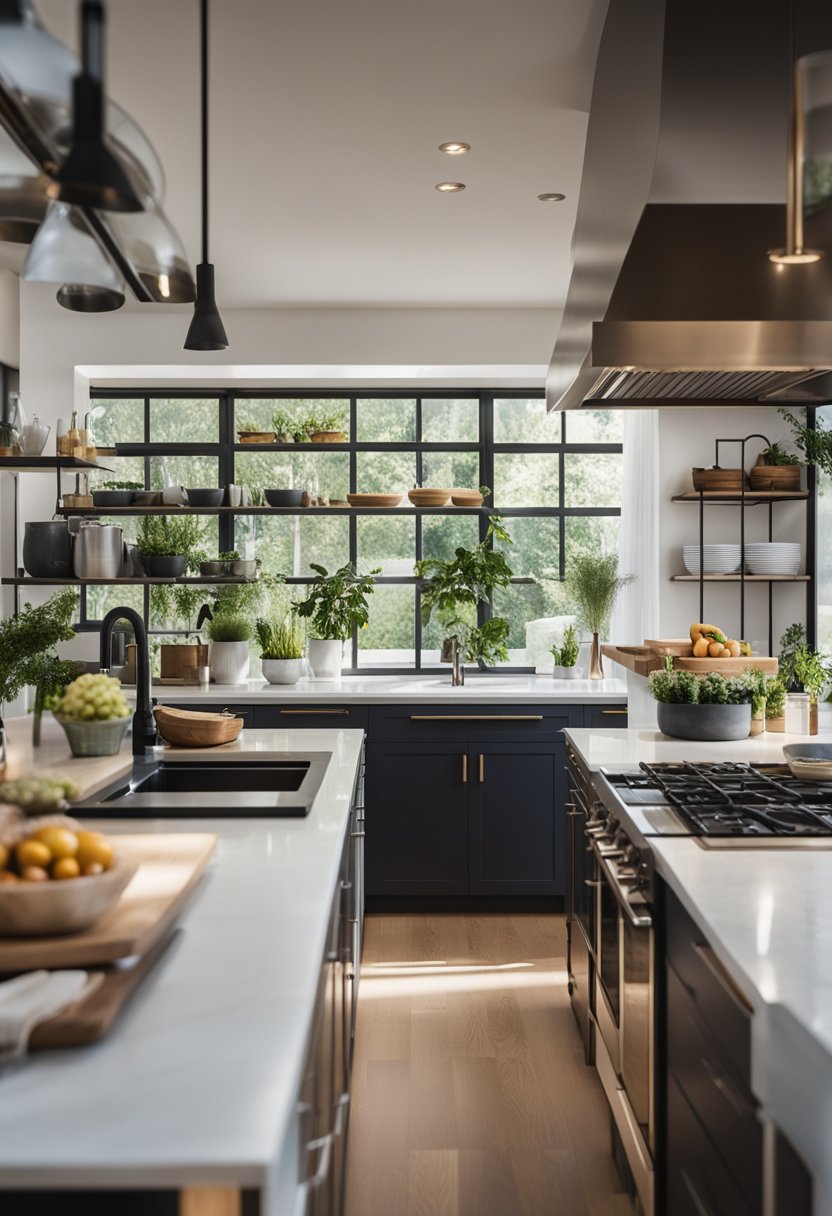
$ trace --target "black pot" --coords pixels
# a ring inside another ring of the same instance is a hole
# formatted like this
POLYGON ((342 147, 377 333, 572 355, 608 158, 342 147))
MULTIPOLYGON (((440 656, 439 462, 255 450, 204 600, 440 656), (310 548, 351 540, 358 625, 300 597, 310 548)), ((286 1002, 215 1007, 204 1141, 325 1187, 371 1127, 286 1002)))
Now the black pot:
POLYGON ((141 554, 142 563, 147 576, 157 578, 178 578, 184 574, 187 558, 183 555, 153 555, 141 554))
POLYGON ((72 548, 72 541, 67 521, 63 520, 26 522, 23 545, 23 560, 24 566, 29 575, 36 578, 73 577, 72 548))
POLYGON ((188 504, 193 507, 216 507, 222 504, 225 493, 224 488, 187 488, 185 491, 187 498, 188 504))
POLYGON ((111 507, 128 506, 132 504, 135 492, 133 490, 116 489, 116 490, 92 490, 93 503, 97 507, 111 507))
POLYGON ((710 742, 740 740, 749 736, 751 728, 751 704, 677 704, 660 702, 657 706, 657 721, 660 732, 674 738, 710 742))
POLYGON ((303 489, 265 489, 264 492, 267 503, 273 507, 300 507, 303 496, 303 489))

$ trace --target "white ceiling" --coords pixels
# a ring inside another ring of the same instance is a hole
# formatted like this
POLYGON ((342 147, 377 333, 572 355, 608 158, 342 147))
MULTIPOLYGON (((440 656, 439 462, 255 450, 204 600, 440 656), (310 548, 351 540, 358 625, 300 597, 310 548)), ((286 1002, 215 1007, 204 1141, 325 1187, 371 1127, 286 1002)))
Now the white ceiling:
MULTIPOLYGON (((563 306, 570 274, 570 253, 594 63, 607 0, 310 0, 216 0, 212 7, 211 154, 211 249, 222 307, 351 306, 563 306), (473 150, 461 158, 441 155, 438 143, 465 139, 473 150), (466 191, 440 195, 433 186, 444 179, 465 181, 466 191), (543 191, 564 191, 567 202, 543 205, 535 197, 543 191)), ((161 156, 168 178, 166 209, 194 261, 198 258, 198 5, 196 0, 108 0, 108 90, 144 128, 161 156)), ((49 31, 75 45, 78 6, 65 0, 35 0, 49 31)))

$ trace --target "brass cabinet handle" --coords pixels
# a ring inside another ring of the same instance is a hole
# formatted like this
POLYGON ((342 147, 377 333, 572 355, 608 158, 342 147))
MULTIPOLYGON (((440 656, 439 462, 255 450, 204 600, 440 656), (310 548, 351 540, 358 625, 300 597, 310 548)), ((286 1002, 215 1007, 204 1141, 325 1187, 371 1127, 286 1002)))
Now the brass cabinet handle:
POLYGON ((484 783, 484 753, 478 753, 478 783, 484 783))
POLYGON ((322 708, 320 709, 281 709, 278 711, 280 715, 313 715, 348 716, 350 712, 347 708, 336 708, 330 709, 322 708))
POLYGON ((468 783, 468 753, 462 753, 462 783, 468 783))
POLYGON ((510 715, 450 714, 409 715, 411 721, 543 721, 543 715, 510 715))
POLYGON ((598 888, 602 886, 602 882, 598 880, 584 879, 584 884, 591 888, 598 888))
POLYGON ((602 715, 621 715, 625 716, 629 713, 627 708, 622 708, 620 709, 604 709, 601 711, 602 715))

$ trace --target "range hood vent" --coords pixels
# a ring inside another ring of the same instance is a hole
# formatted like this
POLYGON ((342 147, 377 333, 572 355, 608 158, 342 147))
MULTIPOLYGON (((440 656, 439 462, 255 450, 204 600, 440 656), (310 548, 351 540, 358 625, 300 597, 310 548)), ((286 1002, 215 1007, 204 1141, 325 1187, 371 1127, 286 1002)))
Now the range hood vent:
MULTIPOLYGON (((804 244, 824 252, 818 261, 793 265, 776 264, 767 253, 783 245, 786 232, 786 155, 790 98, 789 3, 764 5, 753 29, 729 6, 709 15, 682 0, 667 0, 663 16, 652 6, 653 58, 641 44, 642 70, 634 97, 622 96, 615 71, 628 52, 626 17, 633 15, 630 0, 611 0, 596 73, 576 231, 573 276, 547 383, 549 408, 821 404, 832 400, 832 199, 823 193, 824 172, 816 173, 814 190, 807 189, 804 244), (641 144, 638 171, 617 164, 618 195, 604 174, 604 156, 614 155, 613 136, 654 104, 653 158, 641 144), (617 240, 604 240, 603 221, 611 222, 617 240), (620 197, 621 214, 609 216, 620 197), (664 38, 656 44, 656 21, 664 38), (660 63, 660 98, 655 75, 660 63)), ((813 96, 807 109, 805 154, 808 170, 832 166, 832 55, 811 55, 813 96)), ((804 51, 832 45, 832 18, 826 13, 818 29, 817 6, 806 5, 799 27, 804 51)))

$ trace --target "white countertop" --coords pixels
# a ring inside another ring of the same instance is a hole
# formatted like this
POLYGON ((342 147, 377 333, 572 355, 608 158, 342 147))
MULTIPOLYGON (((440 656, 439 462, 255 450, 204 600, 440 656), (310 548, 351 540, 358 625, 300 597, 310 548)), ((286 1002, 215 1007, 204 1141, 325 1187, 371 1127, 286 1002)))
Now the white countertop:
POLYGON ((390 703, 416 703, 505 704, 542 703, 577 704, 595 701, 602 703, 627 703, 626 683, 621 679, 589 680, 556 680, 550 676, 470 675, 462 687, 452 687, 449 670, 447 675, 379 676, 346 676, 336 681, 301 680, 295 685, 271 685, 262 680, 252 680, 240 685, 211 684, 207 687, 154 684, 152 692, 160 701, 173 704, 180 702, 194 703, 201 701, 226 704, 347 703, 381 704, 390 703))
POLYGON ((108 1038, 89 1048, 33 1054, 17 1071, 0 1075, 0 1187, 229 1185, 265 1188, 265 1214, 286 1210, 279 1189, 295 1167, 292 1117, 319 978, 329 912, 363 739, 362 731, 313 730, 249 732, 249 744, 259 753, 332 752, 332 758, 310 814, 305 820, 97 821, 108 832, 215 830, 221 837, 212 866, 181 919, 182 932, 143 983, 108 1038))
MULTIPOLYGON (((752 1086, 765 1110, 803 1156, 815 1177, 815 1216, 832 1216, 832 1162, 828 1151, 832 1140, 832 848, 797 850, 770 848, 707 850, 689 838, 654 837, 651 841, 658 870, 690 913, 755 1009, 752 1036, 752 1086)), ((791 741, 807 742, 806 737, 767 734, 739 742, 715 744, 673 740, 653 731, 568 729, 567 734, 591 770, 645 762, 688 760, 782 761, 782 746, 791 741)), ((832 737, 827 731, 818 738, 828 742, 832 737)))

